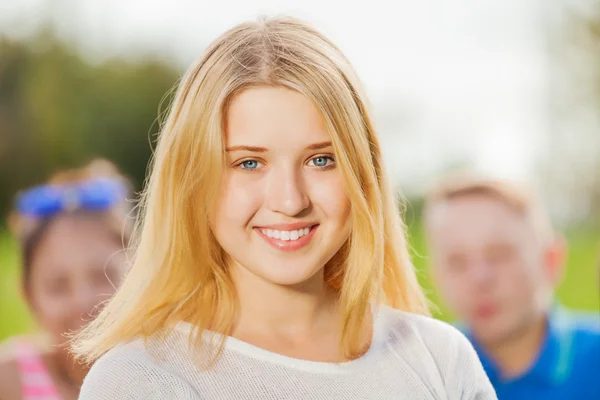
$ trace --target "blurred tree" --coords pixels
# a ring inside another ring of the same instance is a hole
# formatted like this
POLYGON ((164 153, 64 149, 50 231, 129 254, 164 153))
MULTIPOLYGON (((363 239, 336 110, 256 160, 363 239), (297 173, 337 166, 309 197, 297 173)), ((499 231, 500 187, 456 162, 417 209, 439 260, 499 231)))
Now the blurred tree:
POLYGON ((4 216, 10 208, 14 194, 20 189, 43 181, 54 169, 79 165, 93 157, 106 157, 117 163, 141 188, 150 154, 150 139, 158 130, 157 117, 161 100, 178 79, 178 73, 172 68, 153 60, 131 62, 115 59, 100 65, 92 65, 67 45, 57 40, 51 32, 43 32, 26 42, 16 42, 0 38, 0 216, 4 216))
POLYGON ((577 221, 586 225, 600 226, 600 2, 596 0, 574 2, 564 1, 546 3, 547 17, 545 21, 551 65, 549 72, 548 114, 550 123, 548 127, 548 146, 542 167, 542 174, 545 178, 546 196, 553 209, 561 211, 564 219, 577 221))
POLYGON ((596 116, 597 125, 595 131, 596 151, 591 172, 592 176, 591 197, 590 203, 592 208, 593 216, 600 226, 600 2, 596 2, 596 8, 591 18, 587 20, 584 26, 587 47, 592 57, 592 64, 591 68, 592 74, 590 85, 592 90, 593 104, 593 109, 596 116))

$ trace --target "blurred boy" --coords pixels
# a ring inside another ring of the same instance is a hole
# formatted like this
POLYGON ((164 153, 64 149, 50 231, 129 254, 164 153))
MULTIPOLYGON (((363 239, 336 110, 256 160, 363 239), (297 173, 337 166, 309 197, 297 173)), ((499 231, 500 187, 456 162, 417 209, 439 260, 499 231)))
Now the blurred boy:
POLYGON ((466 178, 447 183, 431 192, 426 203, 424 220, 433 266, 433 274, 442 296, 466 325, 465 333, 471 339, 494 386, 500 399, 600 399, 600 315, 578 316, 558 305, 552 295, 561 279, 566 252, 565 244, 552 228, 549 219, 531 193, 522 188, 507 182, 466 178))

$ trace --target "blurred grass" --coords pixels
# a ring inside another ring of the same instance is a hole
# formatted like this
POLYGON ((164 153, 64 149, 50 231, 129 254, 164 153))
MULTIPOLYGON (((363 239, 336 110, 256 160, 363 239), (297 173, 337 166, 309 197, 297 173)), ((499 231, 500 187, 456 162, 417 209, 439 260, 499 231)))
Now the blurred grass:
MULTIPOLYGON (((600 278, 598 274, 598 264, 600 232, 592 229, 580 229, 567 232, 566 236, 570 247, 568 262, 564 280, 557 292, 558 297, 563 304, 574 309, 587 310, 600 310, 600 278)), ((19 275, 19 258, 16 244, 6 232, 0 231, 0 341, 12 335, 28 332, 34 330, 34 324, 20 294, 19 275)), ((411 244, 413 252, 413 260, 417 269, 419 279, 432 303, 436 306, 433 313, 437 317, 448 321, 455 318, 440 301, 432 287, 427 268, 427 260, 423 236, 419 227, 415 225, 411 230, 411 244)))
POLYGON ((4 231, 0 231, 0 341, 14 334, 28 332, 33 330, 34 325, 31 317, 21 295, 19 260, 17 248, 15 241, 4 231))

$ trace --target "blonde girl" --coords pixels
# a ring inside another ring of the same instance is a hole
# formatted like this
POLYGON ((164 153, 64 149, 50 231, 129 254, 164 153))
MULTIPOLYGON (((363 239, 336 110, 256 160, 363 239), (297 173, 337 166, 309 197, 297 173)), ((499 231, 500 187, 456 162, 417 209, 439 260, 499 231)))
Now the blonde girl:
POLYGON ((221 35, 183 77, 161 132, 143 201, 142 219, 137 231, 134 262, 124 284, 99 317, 79 334, 72 348, 83 362, 97 361, 83 385, 81 399, 435 399, 483 399, 496 398, 470 344, 456 329, 427 317, 427 302, 415 278, 395 197, 384 170, 380 146, 363 89, 350 64, 337 47, 312 27, 288 17, 241 24, 221 35))
POLYGON ((113 164, 103 159, 97 159, 80 168, 59 171, 44 184, 24 190, 17 196, 14 209, 9 218, 10 226, 21 251, 21 285, 24 298, 40 331, 33 335, 11 337, 0 348, 0 400, 69 400, 78 398, 80 387, 90 366, 75 363, 68 350, 66 334, 78 329, 92 318, 98 307, 112 295, 124 276, 126 263, 123 250, 131 234, 131 203, 127 201, 130 185, 113 164))

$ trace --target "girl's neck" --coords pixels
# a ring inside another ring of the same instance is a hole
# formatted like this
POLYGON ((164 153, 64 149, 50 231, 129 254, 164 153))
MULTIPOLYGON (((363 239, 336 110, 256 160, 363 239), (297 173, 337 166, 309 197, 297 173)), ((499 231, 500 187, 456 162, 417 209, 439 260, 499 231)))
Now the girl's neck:
POLYGON ((74 361, 67 351, 60 347, 51 353, 47 353, 45 362, 63 398, 68 399, 77 399, 79 394, 79 390, 89 369, 82 366, 74 361))
POLYGON ((322 272, 318 273, 309 280, 299 285, 291 286, 278 285, 267 281, 253 274, 240 266, 233 275, 234 282, 239 303, 239 310, 234 327, 234 336, 236 331, 259 330, 292 334, 307 333, 325 326, 330 328, 338 323, 338 295, 324 281, 322 272))

